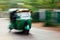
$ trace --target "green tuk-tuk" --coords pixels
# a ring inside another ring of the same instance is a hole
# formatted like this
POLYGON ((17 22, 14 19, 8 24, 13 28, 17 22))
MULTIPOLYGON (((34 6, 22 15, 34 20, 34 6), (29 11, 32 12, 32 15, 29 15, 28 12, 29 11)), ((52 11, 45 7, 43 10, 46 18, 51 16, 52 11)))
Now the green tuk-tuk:
POLYGON ((23 30, 23 34, 24 33, 28 34, 30 29, 31 29, 31 23, 32 25, 31 18, 31 10, 27 9, 16 9, 18 10, 11 11, 10 14, 10 23, 9 28, 10 30, 14 29, 19 30, 23 30))

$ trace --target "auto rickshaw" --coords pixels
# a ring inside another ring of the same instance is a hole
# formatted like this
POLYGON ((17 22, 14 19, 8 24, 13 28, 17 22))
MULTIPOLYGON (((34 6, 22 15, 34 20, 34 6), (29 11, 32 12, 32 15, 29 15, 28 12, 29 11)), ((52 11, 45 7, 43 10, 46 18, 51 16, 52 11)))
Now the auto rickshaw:
POLYGON ((31 10, 27 9, 19 9, 15 10, 11 12, 10 13, 10 23, 9 28, 10 30, 14 29, 19 30, 23 30, 23 33, 29 34, 29 32, 31 28, 32 21, 31 20, 31 10))

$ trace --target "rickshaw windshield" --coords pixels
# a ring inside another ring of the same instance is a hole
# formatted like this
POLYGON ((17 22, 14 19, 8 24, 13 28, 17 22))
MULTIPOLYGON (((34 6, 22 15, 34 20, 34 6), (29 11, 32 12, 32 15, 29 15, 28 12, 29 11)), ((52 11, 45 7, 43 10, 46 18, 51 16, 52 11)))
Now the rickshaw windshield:
POLYGON ((29 18, 31 15, 31 13, 29 12, 21 12, 17 13, 18 16, 23 19, 29 18))

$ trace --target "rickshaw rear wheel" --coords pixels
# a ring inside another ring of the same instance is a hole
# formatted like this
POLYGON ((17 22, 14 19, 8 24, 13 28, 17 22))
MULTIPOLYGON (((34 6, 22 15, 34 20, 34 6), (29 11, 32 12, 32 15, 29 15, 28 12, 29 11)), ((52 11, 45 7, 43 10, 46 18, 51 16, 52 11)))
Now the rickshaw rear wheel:
POLYGON ((23 30, 23 33, 28 35, 29 34, 29 30, 23 30))
POLYGON ((29 30, 26 30, 25 33, 26 34, 28 35, 29 34, 29 30))

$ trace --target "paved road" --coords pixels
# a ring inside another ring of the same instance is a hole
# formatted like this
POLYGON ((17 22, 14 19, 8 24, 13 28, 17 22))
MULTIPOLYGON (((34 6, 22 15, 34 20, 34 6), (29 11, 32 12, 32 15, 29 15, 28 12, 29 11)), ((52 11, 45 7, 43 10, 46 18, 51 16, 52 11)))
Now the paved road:
POLYGON ((52 31, 41 29, 33 28, 30 30, 30 34, 28 35, 21 34, 18 32, 16 31, 18 30, 12 30, 12 32, 9 32, 8 25, 9 25, 9 21, 2 18, 0 20, 0 40, 60 40, 60 32, 52 31))

